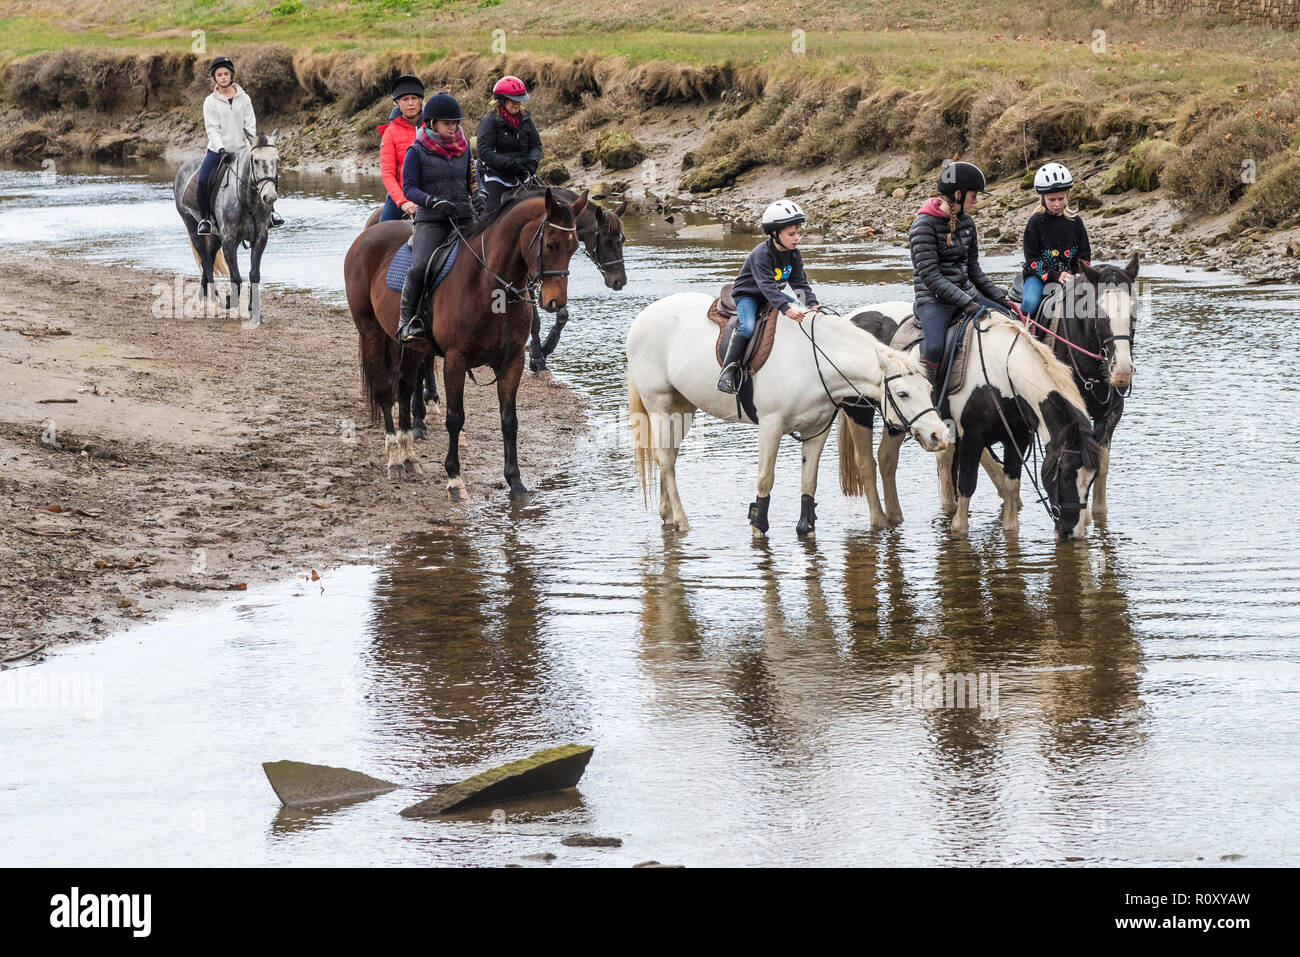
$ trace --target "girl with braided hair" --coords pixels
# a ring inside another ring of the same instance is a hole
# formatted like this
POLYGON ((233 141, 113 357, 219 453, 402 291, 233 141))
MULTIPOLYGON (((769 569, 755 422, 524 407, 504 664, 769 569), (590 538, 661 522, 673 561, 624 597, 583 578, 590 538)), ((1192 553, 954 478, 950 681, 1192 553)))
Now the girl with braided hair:
POLYGON ((986 307, 1012 316, 1012 310, 1006 291, 994 284, 983 271, 978 260, 978 244, 976 228, 970 213, 976 206, 980 193, 987 192, 985 177, 975 164, 957 161, 944 167, 938 182, 938 195, 928 200, 920 209, 909 231, 909 242, 914 270, 915 312, 924 334, 923 359, 932 376, 936 376, 943 351, 948 327, 963 314, 973 314, 986 307))

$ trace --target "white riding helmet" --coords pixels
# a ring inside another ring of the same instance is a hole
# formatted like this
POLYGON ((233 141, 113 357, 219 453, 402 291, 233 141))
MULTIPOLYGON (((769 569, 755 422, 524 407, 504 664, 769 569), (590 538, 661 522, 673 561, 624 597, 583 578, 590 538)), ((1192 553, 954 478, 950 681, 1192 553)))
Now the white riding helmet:
POLYGON ((1069 190, 1073 185, 1072 177, 1068 169, 1060 163, 1050 162, 1039 168, 1035 174, 1034 185, 1037 193, 1044 194, 1069 190))
POLYGON ((767 207, 761 219, 761 226, 765 233, 770 233, 795 223, 801 223, 806 221, 806 217, 800 206, 791 200, 783 199, 774 202, 767 207))

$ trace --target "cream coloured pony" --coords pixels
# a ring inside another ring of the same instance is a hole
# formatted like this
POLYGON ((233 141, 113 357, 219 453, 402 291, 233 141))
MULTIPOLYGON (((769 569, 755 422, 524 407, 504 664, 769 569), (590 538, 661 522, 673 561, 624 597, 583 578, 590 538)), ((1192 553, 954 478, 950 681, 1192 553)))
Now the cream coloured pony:
POLYGON ((679 293, 656 301, 637 314, 627 335, 628 399, 634 454, 647 506, 654 467, 660 470, 660 514, 665 527, 689 530, 674 474, 677 454, 697 410, 726 421, 757 422, 760 442, 757 497, 748 514, 756 539, 765 535, 778 445, 783 434, 797 433, 802 442, 801 517, 796 530, 800 536, 813 534, 815 495, 820 457, 838 404, 865 399, 881 405, 886 422, 911 433, 930 451, 947 447, 948 428, 930 404, 930 385, 919 362, 891 349, 844 318, 821 312, 809 312, 801 323, 780 315, 770 356, 752 379, 752 406, 716 389, 719 370, 715 349, 719 329, 706 315, 713 297, 702 293, 679 293))
MULTIPOLYGON (((1082 536, 1089 521, 1088 494, 1100 466, 1102 453, 1071 370, 1052 356, 1051 349, 1025 333, 1024 327, 996 312, 986 312, 979 317, 980 333, 972 336, 965 353, 965 379, 961 389, 948 398, 957 443, 937 457, 942 512, 952 517, 951 532, 957 536, 969 534, 969 508, 981 459, 1003 499, 1001 518, 1004 530, 1017 531, 1019 523, 1021 469, 1035 433, 1045 446, 1041 483, 1060 540, 1082 536), (999 443, 1003 446, 1003 462, 1000 466, 986 450, 999 443)), ((883 511, 875 484, 875 464, 872 459, 873 430, 871 417, 854 412, 858 421, 840 413, 841 482, 846 495, 867 494, 873 527, 903 521, 897 494, 896 471, 901 437, 886 429, 877 452, 885 498, 883 511), (853 460, 868 480, 859 482, 846 479, 845 460, 853 460)), ((877 339, 890 342, 898 324, 913 314, 912 302, 890 302, 860 307, 846 317, 877 339)), ((919 344, 911 353, 919 357, 919 344)))

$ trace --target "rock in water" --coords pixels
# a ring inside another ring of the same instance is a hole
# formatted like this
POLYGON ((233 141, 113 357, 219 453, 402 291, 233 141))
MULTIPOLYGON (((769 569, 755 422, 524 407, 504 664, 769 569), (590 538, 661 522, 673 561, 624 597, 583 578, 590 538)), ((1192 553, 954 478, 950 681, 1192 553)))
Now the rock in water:
POLYGON ((400 785, 378 779, 356 771, 292 761, 284 760, 276 762, 265 762, 262 766, 275 792, 285 806, 298 808, 367 798, 396 789, 400 785))
POLYGON ((531 756, 487 771, 460 782, 423 801, 402 810, 401 815, 407 817, 430 817, 467 807, 576 786, 594 750, 589 746, 567 745, 537 752, 531 756))
POLYGON ((599 836, 588 833, 578 833, 567 837, 561 840, 562 845, 574 847, 621 847, 623 842, 620 838, 599 836))

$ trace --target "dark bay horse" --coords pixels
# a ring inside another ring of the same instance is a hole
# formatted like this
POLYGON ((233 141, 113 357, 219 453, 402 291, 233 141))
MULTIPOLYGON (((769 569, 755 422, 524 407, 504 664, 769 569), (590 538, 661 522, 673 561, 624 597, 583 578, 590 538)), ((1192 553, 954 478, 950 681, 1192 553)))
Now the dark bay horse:
MULTIPOLYGON (((503 203, 495 213, 461 233, 461 245, 453 268, 432 294, 432 336, 443 359, 446 406, 448 496, 454 500, 468 498, 460 472, 459 435, 464 424, 464 383, 470 369, 486 366, 495 372, 504 445, 505 474, 512 500, 526 496, 517 461, 516 393, 521 379, 534 302, 551 313, 566 305, 569 260, 578 247, 576 222, 587 204, 585 192, 571 205, 548 191, 503 203)), ((347 252, 344 265, 347 299, 360 338, 360 361, 372 418, 384 417, 390 479, 420 471, 414 460, 411 407, 420 365, 432 350, 426 342, 399 347, 395 340, 401 294, 388 289, 384 276, 394 255, 411 234, 408 223, 393 220, 362 231, 347 252), (394 427, 391 410, 397 401, 400 431, 394 427)))
MULTIPOLYGON (((625 237, 621 219, 627 208, 626 202, 607 210, 590 200, 578 218, 578 238, 584 252, 600 272, 607 288, 618 292, 627 284, 624 262, 625 237)), ((543 343, 541 336, 540 314, 535 308, 529 350, 529 369, 537 374, 547 371, 546 359, 555 350, 560 335, 569 318, 566 306, 556 313, 556 320, 543 343)), ((438 401, 432 356, 421 370, 422 393, 417 396, 417 406, 425 401, 438 401)), ((543 194, 545 187, 518 189, 503 196, 503 202, 519 196, 543 194)), ((552 194, 570 204, 574 204, 580 195, 574 191, 555 188, 552 194)), ((424 439, 423 408, 418 408, 414 430, 416 439, 424 439)), ((369 216, 363 228, 368 228, 379 223, 383 207, 377 207, 369 216)))

